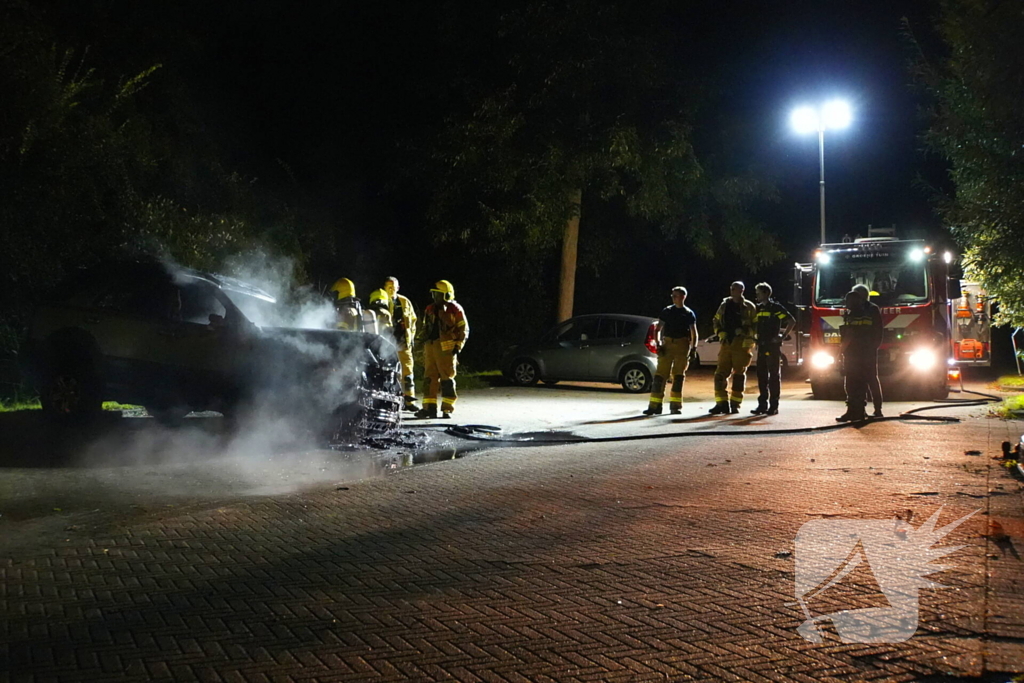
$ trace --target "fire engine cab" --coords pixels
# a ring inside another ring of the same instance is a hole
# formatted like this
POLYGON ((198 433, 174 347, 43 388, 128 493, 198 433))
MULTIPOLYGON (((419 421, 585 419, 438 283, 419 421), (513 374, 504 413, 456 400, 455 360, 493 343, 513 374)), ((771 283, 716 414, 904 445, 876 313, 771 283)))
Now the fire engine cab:
MULTIPOLYGON (((868 286, 872 302, 881 308, 884 331, 878 354, 878 370, 883 389, 899 387, 900 393, 927 398, 941 398, 948 395, 950 378, 959 378, 958 362, 966 359, 979 364, 989 357, 988 311, 970 307, 970 318, 965 314, 960 328, 960 302, 970 290, 961 291, 959 280, 948 277, 952 254, 937 254, 922 240, 899 240, 894 237, 868 237, 842 243, 824 244, 817 249, 813 264, 796 264, 796 290, 802 321, 801 359, 808 370, 814 398, 840 399, 844 397, 841 336, 845 313, 845 296, 855 284, 868 286)), ((977 293, 969 301, 977 302, 977 293)))

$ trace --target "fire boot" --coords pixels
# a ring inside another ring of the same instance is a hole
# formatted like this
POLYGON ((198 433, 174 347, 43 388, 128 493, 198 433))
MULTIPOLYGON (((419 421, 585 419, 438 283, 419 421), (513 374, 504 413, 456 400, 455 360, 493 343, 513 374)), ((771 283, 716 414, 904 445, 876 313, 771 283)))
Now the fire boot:
POLYGON ((415 402, 415 397, 405 396, 403 399, 403 411, 419 412, 420 408, 415 402))
POLYGON ((670 414, 677 415, 681 414, 681 404, 677 403, 670 403, 670 414))
POLYGON ((768 409, 762 404, 758 404, 756 408, 750 411, 752 415, 759 415, 767 413, 768 409))
POLYGON ((648 406, 648 408, 641 414, 649 416, 658 415, 662 415, 663 407, 661 403, 653 403, 648 406))
POLYGON ((866 419, 866 415, 863 411, 857 412, 849 409, 842 415, 834 419, 838 422, 858 422, 866 419))
POLYGON ((884 417, 884 415, 881 408, 877 406, 871 416, 873 418, 880 418, 884 417))
POLYGON ((722 415, 729 414, 730 412, 729 404, 726 402, 717 402, 714 407, 709 410, 709 414, 714 415, 722 415))
POLYGON ((740 403, 733 400, 730 404, 730 414, 738 414, 740 411, 740 403))
POLYGON ((421 409, 415 413, 415 418, 428 419, 433 419, 437 418, 437 406, 435 402, 430 404, 427 404, 421 409))

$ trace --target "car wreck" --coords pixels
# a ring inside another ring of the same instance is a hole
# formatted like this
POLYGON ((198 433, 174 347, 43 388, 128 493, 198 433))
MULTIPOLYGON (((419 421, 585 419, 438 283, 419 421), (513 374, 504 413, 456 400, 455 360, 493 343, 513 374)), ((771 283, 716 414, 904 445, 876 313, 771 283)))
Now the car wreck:
POLYGON ((25 366, 39 393, 44 412, 59 418, 83 418, 100 411, 103 401, 142 405, 161 422, 176 423, 193 411, 217 411, 233 421, 250 412, 267 410, 295 420, 327 440, 349 442, 394 431, 400 424, 402 398, 400 368, 394 343, 380 334, 332 329, 304 329, 255 323, 259 311, 273 311, 277 300, 259 288, 229 277, 166 265, 156 261, 108 263, 82 272, 67 283, 32 318, 25 347, 25 366))

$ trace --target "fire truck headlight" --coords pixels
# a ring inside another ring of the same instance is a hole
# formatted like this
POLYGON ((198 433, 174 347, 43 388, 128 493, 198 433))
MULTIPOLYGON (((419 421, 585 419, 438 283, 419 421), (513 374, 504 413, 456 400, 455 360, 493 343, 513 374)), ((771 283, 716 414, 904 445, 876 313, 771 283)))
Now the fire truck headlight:
POLYGON ((928 349, 919 349, 910 354, 908 361, 914 369, 925 371, 934 368, 938 360, 935 352, 928 349))
POLYGON ((824 351, 819 351, 812 356, 811 363, 814 368, 823 369, 835 364, 835 360, 834 356, 824 351))
POLYGON ((919 262, 923 260, 925 256, 925 251, 919 248, 913 248, 909 253, 909 257, 911 261, 915 262, 919 262))

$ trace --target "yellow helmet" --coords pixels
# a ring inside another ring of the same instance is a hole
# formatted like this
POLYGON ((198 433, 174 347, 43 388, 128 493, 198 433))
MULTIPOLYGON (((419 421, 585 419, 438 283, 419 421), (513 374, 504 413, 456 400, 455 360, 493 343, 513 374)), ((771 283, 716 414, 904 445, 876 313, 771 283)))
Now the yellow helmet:
POLYGON ((332 286, 329 291, 335 294, 335 300, 339 300, 356 296, 354 282, 347 278, 339 278, 332 286))
POLYGON ((375 304, 381 305, 386 307, 389 303, 389 297, 387 292, 383 289, 378 289, 371 292, 368 299, 368 305, 372 306, 375 304))
POLYGON ((454 298, 454 287, 448 280, 440 280, 435 283, 434 289, 433 287, 430 292, 439 292, 443 294, 446 301, 452 301, 454 298))

